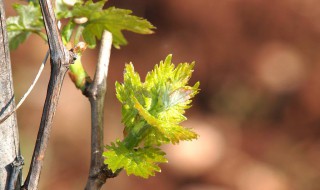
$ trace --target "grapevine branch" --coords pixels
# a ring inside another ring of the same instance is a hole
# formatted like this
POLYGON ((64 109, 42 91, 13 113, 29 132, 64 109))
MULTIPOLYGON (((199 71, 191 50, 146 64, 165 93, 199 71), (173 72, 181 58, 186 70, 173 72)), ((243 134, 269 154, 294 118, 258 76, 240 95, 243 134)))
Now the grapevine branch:
POLYGON ((52 6, 51 0, 39 0, 42 13, 45 25, 46 32, 48 39, 50 54, 51 73, 47 91, 47 94, 44 106, 41 120, 36 142, 28 174, 22 189, 33 190, 37 190, 41 170, 51 131, 52 121, 53 123, 53 117, 55 113, 64 77, 68 69, 69 64, 73 63, 74 58, 73 54, 66 49, 63 44, 60 37, 54 12, 52 6))
POLYGON ((115 177, 116 175, 104 165, 103 159, 102 155, 104 147, 103 137, 104 125, 104 103, 107 85, 106 82, 108 71, 109 62, 112 43, 112 35, 109 31, 104 31, 103 34, 100 48, 99 57, 94 78, 92 82, 87 87, 84 93, 88 98, 90 102, 91 106, 91 161, 90 166, 89 175, 85 189, 88 190, 96 190, 100 189, 105 182, 107 178, 115 177))

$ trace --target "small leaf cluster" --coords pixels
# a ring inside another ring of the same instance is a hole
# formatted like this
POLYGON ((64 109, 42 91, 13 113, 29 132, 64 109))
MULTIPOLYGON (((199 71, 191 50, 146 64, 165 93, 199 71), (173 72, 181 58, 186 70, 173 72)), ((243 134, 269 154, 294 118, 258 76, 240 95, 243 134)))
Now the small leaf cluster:
POLYGON ((170 54, 166 59, 155 66, 153 71, 149 72, 146 77, 144 82, 141 82, 139 74, 135 72, 132 64, 126 65, 123 83, 116 83, 116 95, 118 99, 122 104, 122 121, 125 126, 125 137, 122 141, 118 141, 110 146, 107 146, 107 151, 103 154, 106 158, 105 162, 114 172, 122 168, 126 170, 129 175, 132 174, 146 178, 154 175, 154 172, 159 172, 160 170, 156 163, 166 162, 165 155, 159 148, 160 145, 171 143, 176 144, 182 141, 196 139, 198 135, 191 129, 185 128, 179 124, 187 119, 184 115, 186 109, 190 108, 191 100, 198 92, 199 81, 193 86, 189 86, 188 83, 193 71, 194 63, 181 63, 176 67, 171 63, 172 57, 170 54), (131 155, 141 155, 139 157, 131 155), (149 154, 145 155, 146 151, 149 154), (137 166, 143 166, 142 168, 137 166))
MULTIPOLYGON (((121 45, 126 45, 127 41, 121 31, 126 30, 141 34, 149 34, 153 33, 152 29, 156 28, 152 24, 143 18, 132 15, 132 11, 113 7, 111 7, 104 9, 107 0, 101 0, 96 2, 79 0, 55 0, 55 12, 57 19, 66 23, 61 30, 61 34, 64 44, 71 42, 75 44, 79 43, 81 36, 86 43, 87 43, 89 48, 95 48, 97 42, 95 41, 101 39, 103 31, 107 30, 113 34, 113 44, 116 48, 120 48, 121 45)), ((17 48, 20 44, 24 42, 31 33, 35 33, 45 38, 45 36, 42 31, 44 27, 40 7, 36 1, 30 1, 27 5, 15 4, 14 8, 19 16, 9 17, 7 20, 7 29, 9 38, 10 48, 13 49, 17 48)))
MULTIPOLYGON (((128 10, 111 7, 104 9, 107 0, 101 0, 96 2, 79 0, 55 0, 55 13, 58 20, 65 23, 61 29, 61 37, 65 45, 72 46, 72 44, 76 45, 80 42, 81 38, 85 41, 89 48, 96 48, 96 41, 101 39, 104 30, 111 32, 113 37, 113 46, 119 49, 121 45, 126 45, 127 42, 121 31, 126 30, 142 34, 149 34, 153 33, 154 26, 145 19, 132 15, 132 11, 128 10)), ((26 5, 18 4, 14 4, 14 8, 18 15, 7 19, 7 27, 10 49, 15 49, 29 37, 31 33, 37 34, 45 40, 47 40, 46 35, 42 32, 44 28, 43 19, 38 1, 31 1, 26 5)), ((82 52, 78 53, 77 52, 78 58, 70 67, 69 75, 77 88, 83 91, 90 78, 83 67, 81 60, 82 52)))
POLYGON ((155 176, 155 171, 160 172, 161 170, 157 163, 166 163, 167 159, 164 157, 165 153, 160 149, 156 147, 149 147, 137 148, 133 150, 128 149, 123 143, 118 140, 117 139, 116 143, 111 143, 111 145, 107 146, 108 150, 102 154, 107 158, 104 163, 108 164, 108 168, 115 172, 123 167, 125 169, 128 175, 135 174, 133 175, 140 176, 146 178, 149 176, 155 176))
MULTIPOLYGON (((113 34, 113 45, 118 48, 122 45, 126 45, 127 42, 122 33, 122 30, 126 30, 137 33, 144 34, 151 34, 154 27, 146 20, 136 16, 131 15, 132 11, 113 7, 110 7, 106 9, 102 9, 106 1, 100 1, 96 3, 88 1, 84 3, 76 3, 73 7, 71 11, 71 15, 66 14, 67 19, 70 15, 73 18, 69 22, 64 31, 69 34, 73 28, 75 24, 80 24, 83 29, 82 35, 85 42, 91 47, 96 47, 96 39, 100 40, 102 36, 103 31, 107 30, 113 34), (81 18, 84 21, 80 22, 81 18)), ((64 35, 67 40, 70 35, 64 35)))
POLYGON ((29 2, 27 5, 15 4, 14 3, 13 7, 18 14, 18 16, 10 17, 7 20, 7 28, 9 41, 9 45, 10 49, 15 49, 28 38, 30 34, 34 33, 39 35, 43 38, 46 39, 45 35, 42 31, 43 27, 44 27, 42 19, 42 15, 40 9, 39 4, 33 2, 29 2))

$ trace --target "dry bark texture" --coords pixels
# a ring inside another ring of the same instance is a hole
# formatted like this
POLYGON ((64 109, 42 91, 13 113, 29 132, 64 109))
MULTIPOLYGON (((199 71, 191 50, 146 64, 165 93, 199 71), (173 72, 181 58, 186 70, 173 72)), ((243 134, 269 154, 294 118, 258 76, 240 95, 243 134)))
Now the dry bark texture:
MULTIPOLYGON (((0 118, 5 115, 13 109, 15 105, 14 100, 13 83, 12 81, 11 66, 7 34, 6 32, 5 15, 4 9, 3 0, 0 0, 0 118)), ((12 171, 12 167, 11 164, 15 159, 19 153, 18 131, 17 127, 16 116, 17 115, 13 114, 4 122, 0 124, 0 190, 3 190, 8 188, 9 179, 12 171)))

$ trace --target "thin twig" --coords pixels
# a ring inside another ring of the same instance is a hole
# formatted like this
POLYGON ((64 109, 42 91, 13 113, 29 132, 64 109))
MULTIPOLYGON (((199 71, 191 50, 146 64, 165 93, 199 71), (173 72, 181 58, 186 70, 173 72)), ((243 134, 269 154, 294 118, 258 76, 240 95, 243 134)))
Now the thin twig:
POLYGON ((98 61, 94 78, 91 84, 89 85, 84 94, 88 97, 91 105, 91 159, 89 175, 85 190, 96 190, 100 189, 105 182, 107 178, 115 177, 116 175, 104 165, 104 160, 102 155, 104 147, 103 137, 104 127, 104 103, 107 85, 106 84, 106 80, 108 73, 109 62, 112 43, 112 35, 109 31, 104 31, 103 33, 98 61))
MULTIPOLYGON (((8 118, 15 112, 16 112, 26 99, 29 95, 33 89, 38 80, 39 79, 44 68, 49 56, 49 49, 46 53, 44 60, 43 60, 36 76, 34 80, 26 92, 22 97, 19 102, 13 110, 1 119, 0 120, 0 124, 6 120, 8 118)), ((47 41, 47 37, 42 35, 44 35, 44 34, 40 32, 36 32, 36 34, 40 35, 45 41, 47 41)), ((60 30, 61 26, 61 22, 59 21, 58 21, 58 27, 60 30)))
POLYGON ((50 78, 47 91, 47 94, 44 106, 37 138, 28 175, 22 188, 23 189, 32 190, 36 190, 38 187, 39 179, 50 135, 53 119, 57 106, 64 77, 68 69, 69 64, 73 63, 74 58, 73 54, 68 51, 64 46, 61 39, 56 22, 54 11, 50 0, 39 0, 40 5, 45 25, 50 51, 50 55, 51 71, 50 78))
MULTIPOLYGON (((106 31, 104 31, 102 37, 100 49, 98 62, 94 79, 93 80, 92 85, 95 86, 102 85, 106 80, 108 74, 108 70, 109 66, 110 58, 112 43, 112 35, 110 32, 106 31)), ((106 89, 106 87, 108 86, 104 85, 106 89)))
POLYGON ((46 55, 42 63, 34 80, 26 92, 22 97, 19 102, 13 110, 7 114, 1 119, 0 120, 0 124, 2 123, 8 118, 15 112, 16 112, 26 99, 29 95, 33 89, 39 78, 44 68, 46 63, 49 56, 49 51, 47 51, 46 55))

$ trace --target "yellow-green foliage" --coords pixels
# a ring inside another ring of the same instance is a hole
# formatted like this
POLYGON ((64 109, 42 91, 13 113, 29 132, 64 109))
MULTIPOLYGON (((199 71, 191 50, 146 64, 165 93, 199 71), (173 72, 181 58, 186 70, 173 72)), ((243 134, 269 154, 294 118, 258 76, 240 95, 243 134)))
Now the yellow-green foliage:
POLYGON ((132 64, 127 64, 125 69, 124 80, 123 84, 116 82, 117 99, 122 103, 122 121, 125 126, 126 135, 123 141, 118 141, 107 147, 107 151, 102 154, 106 157, 105 162, 114 172, 119 169, 124 168, 128 175, 132 174, 146 178, 153 176, 155 171, 160 172, 160 169, 156 164, 166 162, 165 155, 159 148, 160 145, 170 143, 175 144, 185 140, 191 140, 196 139, 198 135, 190 129, 183 127, 179 124, 187 118, 184 115, 186 109, 190 108, 191 100, 198 92, 199 81, 193 86, 189 86, 188 83, 193 71, 194 63, 181 63, 176 67, 171 62, 172 57, 170 54, 163 62, 155 66, 154 70, 148 73, 144 82, 141 82, 139 74, 135 72, 132 64))

